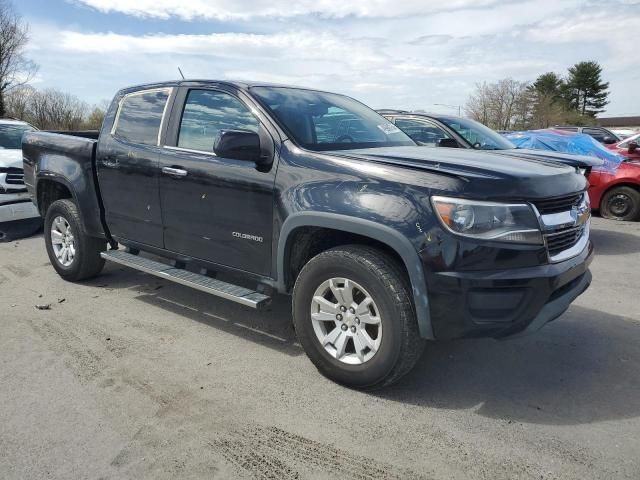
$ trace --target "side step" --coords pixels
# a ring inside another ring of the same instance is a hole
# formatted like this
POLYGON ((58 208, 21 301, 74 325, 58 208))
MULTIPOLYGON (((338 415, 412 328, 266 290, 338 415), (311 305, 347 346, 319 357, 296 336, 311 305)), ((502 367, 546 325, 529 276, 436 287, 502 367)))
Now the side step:
POLYGON ((260 310, 267 309, 271 303, 271 297, 249 289, 181 269, 120 250, 109 250, 101 253, 101 257, 106 260, 115 262, 128 267, 142 271, 161 278, 187 286, 198 290, 260 310))

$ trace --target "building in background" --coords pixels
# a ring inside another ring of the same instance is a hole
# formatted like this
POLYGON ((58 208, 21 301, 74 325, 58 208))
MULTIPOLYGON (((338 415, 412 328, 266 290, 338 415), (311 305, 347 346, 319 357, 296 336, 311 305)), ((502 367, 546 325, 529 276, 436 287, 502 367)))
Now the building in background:
POLYGON ((597 118, 597 125, 603 127, 607 128, 616 134, 623 138, 630 136, 640 131, 640 116, 621 116, 619 117, 613 117, 597 118))

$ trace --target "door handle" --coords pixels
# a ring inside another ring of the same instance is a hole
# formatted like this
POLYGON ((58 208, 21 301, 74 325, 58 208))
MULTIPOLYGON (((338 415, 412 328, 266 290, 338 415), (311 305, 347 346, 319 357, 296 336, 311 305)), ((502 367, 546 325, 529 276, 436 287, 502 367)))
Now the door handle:
POLYGON ((163 174, 168 175, 175 178, 179 178, 186 177, 188 174, 187 170, 181 169, 182 168, 170 167, 162 167, 162 169, 161 170, 163 174))

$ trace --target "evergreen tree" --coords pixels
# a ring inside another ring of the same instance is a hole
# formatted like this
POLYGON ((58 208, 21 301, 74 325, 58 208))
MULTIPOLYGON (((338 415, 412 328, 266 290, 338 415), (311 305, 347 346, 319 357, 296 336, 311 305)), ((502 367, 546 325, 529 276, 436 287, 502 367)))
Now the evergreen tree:
POLYGON ((548 72, 541 75, 533 82, 532 87, 537 93, 554 98, 559 98, 561 94, 564 83, 560 76, 553 72, 548 72))
POLYGON ((609 86, 609 82, 603 82, 601 77, 602 71, 602 67, 595 61, 578 62, 568 70, 569 74, 564 89, 564 96, 570 109, 576 111, 582 115, 586 115, 594 117, 599 113, 604 111, 604 107, 608 104, 609 86))
POLYGON ((530 85, 528 89, 531 100, 532 110, 530 117, 531 126, 535 128, 546 128, 558 122, 559 117, 564 108, 564 103, 562 96, 564 85, 564 81, 560 76, 553 72, 548 72, 541 75, 530 85))

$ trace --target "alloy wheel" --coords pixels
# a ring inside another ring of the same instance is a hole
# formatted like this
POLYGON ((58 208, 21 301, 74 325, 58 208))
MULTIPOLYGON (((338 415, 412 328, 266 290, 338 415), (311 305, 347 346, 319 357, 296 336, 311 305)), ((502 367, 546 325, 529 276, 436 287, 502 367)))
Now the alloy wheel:
POLYGON ((317 338, 327 353, 339 361, 347 364, 360 365, 372 359, 380 348, 382 337, 382 323, 378 308, 373 298, 361 285, 347 278, 332 278, 319 285, 313 296, 311 306, 311 317, 313 328, 317 338))
POLYGON ((52 223, 50 233, 52 246, 56 259, 62 266, 67 267, 71 266, 76 256, 76 244, 72 229, 68 221, 63 216, 56 216, 52 223))

